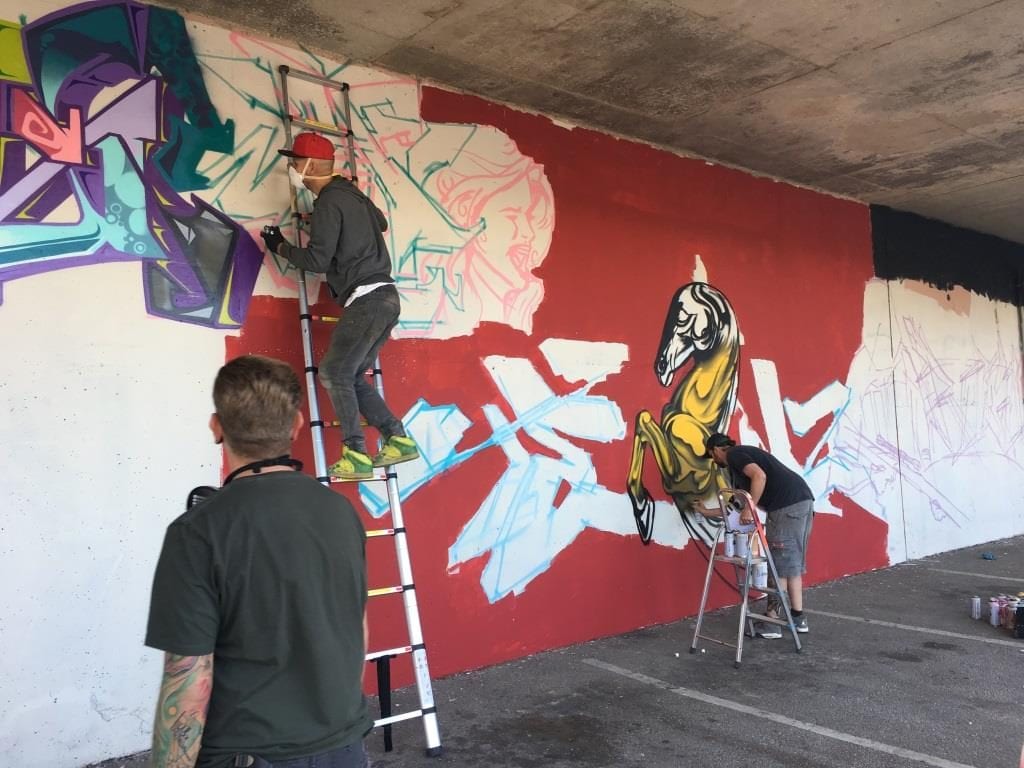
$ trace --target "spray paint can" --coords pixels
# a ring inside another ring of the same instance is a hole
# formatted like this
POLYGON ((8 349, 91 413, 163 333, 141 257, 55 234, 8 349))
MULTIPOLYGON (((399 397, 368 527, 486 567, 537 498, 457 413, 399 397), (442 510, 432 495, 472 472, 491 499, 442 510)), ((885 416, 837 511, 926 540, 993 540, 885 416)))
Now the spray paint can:
POLYGON ((746 533, 735 533, 735 553, 737 557, 746 558, 748 552, 750 535, 746 533))
POLYGON ((724 536, 724 552, 726 557, 735 557, 736 550, 735 543, 735 534, 732 532, 726 532, 724 536))
POLYGON ((1005 620, 1004 625, 1009 632, 1014 632, 1016 623, 1016 615, 1020 602, 1017 598, 1013 597, 1008 600, 1005 612, 1005 620))
POLYGON ((981 600, 980 596, 972 596, 970 603, 970 614, 972 619, 979 620, 981 617, 981 600))
POLYGON ((768 569, 766 560, 755 564, 753 571, 753 586, 757 589, 762 590, 766 590, 768 586, 768 569))
POLYGON ((1019 603, 1018 606, 1015 618, 1015 625, 1014 636, 1017 638, 1024 638, 1024 603, 1019 603))
POLYGON ((768 572, 767 561, 760 536, 756 533, 751 533, 751 549, 752 555, 762 560, 754 566, 754 587, 761 590, 766 590, 768 585, 768 572))
POLYGON ((999 627, 999 601, 997 597, 990 597, 989 602, 989 623, 994 627, 999 627))

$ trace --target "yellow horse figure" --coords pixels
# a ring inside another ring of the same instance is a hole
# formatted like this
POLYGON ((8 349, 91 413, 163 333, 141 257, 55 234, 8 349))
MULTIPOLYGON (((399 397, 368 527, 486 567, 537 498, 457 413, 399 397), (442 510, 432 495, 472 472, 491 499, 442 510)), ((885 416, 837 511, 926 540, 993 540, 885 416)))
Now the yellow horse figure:
POLYGON ((738 379, 739 333, 733 309, 722 293, 705 282, 692 282, 681 287, 674 296, 669 307, 655 364, 655 373, 663 386, 668 387, 679 370, 692 358, 692 365, 681 378, 671 398, 664 406, 659 424, 647 409, 638 413, 635 420, 635 433, 627 485, 641 539, 646 545, 653 535, 654 503, 643 483, 645 447, 649 446, 660 471, 665 491, 671 496, 683 518, 693 514, 691 506, 708 495, 717 482, 717 470, 709 460, 702 458, 706 439, 712 432, 726 432, 735 404, 738 379))

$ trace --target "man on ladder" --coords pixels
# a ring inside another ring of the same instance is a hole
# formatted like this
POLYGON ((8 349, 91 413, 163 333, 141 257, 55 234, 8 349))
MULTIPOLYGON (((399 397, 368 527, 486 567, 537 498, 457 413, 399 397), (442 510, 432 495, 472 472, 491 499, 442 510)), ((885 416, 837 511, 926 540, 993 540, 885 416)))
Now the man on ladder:
POLYGON ((330 139, 308 131, 295 136, 292 148, 278 151, 289 159, 288 174, 293 187, 309 189, 315 197, 307 248, 287 243, 277 226, 264 228, 262 235, 268 249, 302 270, 325 274, 331 291, 344 309, 319 366, 319 378, 329 394, 343 433, 342 457, 327 470, 331 476, 346 480, 371 479, 374 467, 383 467, 418 458, 417 446, 365 376, 399 319, 400 299, 391 274, 391 261, 382 233, 387 230, 387 218, 351 181, 333 174, 335 149, 330 139), (371 459, 359 420, 360 414, 381 433, 382 449, 371 459))

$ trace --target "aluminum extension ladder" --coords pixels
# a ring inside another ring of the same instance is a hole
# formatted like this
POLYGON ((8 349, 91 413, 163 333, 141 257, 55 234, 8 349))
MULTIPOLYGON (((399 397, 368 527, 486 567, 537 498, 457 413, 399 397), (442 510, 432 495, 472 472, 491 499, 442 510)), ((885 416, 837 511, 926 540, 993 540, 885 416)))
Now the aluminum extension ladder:
MULTIPOLYGON (((409 641, 406 646, 367 652, 366 661, 376 663, 380 714, 373 726, 383 728, 385 752, 392 749, 392 724, 422 717, 428 757, 440 755, 442 748, 408 547, 407 533, 403 518, 396 472, 394 466, 375 470, 373 478, 358 482, 385 482, 393 527, 367 531, 367 539, 392 537, 394 541, 401 585, 368 590, 369 598, 401 594, 404 605, 409 641), (390 659, 411 653, 420 709, 397 715, 391 714, 390 659)), ((282 95, 282 114, 287 145, 292 146, 292 127, 296 126, 346 140, 349 161, 350 181, 357 184, 357 170, 348 83, 293 70, 282 64, 279 70, 282 95), (289 78, 301 80, 341 93, 346 127, 312 121, 291 114, 288 84, 289 78)), ((312 339, 312 322, 317 321, 331 323, 339 321, 338 317, 310 314, 305 272, 300 270, 297 284, 300 309, 300 319, 316 478, 325 485, 347 482, 328 476, 324 445, 325 428, 341 426, 338 421, 326 422, 322 419, 318 399, 317 380, 312 339)), ((303 215, 298 211, 296 191, 292 189, 291 205, 296 224, 296 237, 302 229, 303 215)), ((384 392, 379 356, 372 371, 375 386, 383 398, 384 392)))
POLYGON ((738 669, 741 663, 745 634, 754 637, 753 619, 789 628, 798 654, 801 650, 801 643, 793 620, 787 592, 779 587, 779 577, 767 541, 764 529, 749 494, 741 489, 724 488, 718 491, 718 499, 721 512, 722 525, 718 527, 711 546, 704 586, 690 653, 695 653, 698 649, 700 639, 736 649, 734 665, 738 669), (736 644, 701 634, 704 617, 715 567, 719 561, 733 565, 737 588, 741 597, 738 632, 736 644), (751 612, 749 602, 754 567, 766 563, 769 574, 769 583, 767 589, 753 588, 757 591, 777 596, 785 618, 751 612), (744 507, 752 512, 754 520, 754 530, 749 532, 738 531, 731 527, 729 516, 729 502, 735 499, 742 500, 744 507), (744 556, 730 556, 719 552, 718 545, 726 534, 751 537, 744 556), (755 540, 758 545, 759 554, 753 555, 755 540))

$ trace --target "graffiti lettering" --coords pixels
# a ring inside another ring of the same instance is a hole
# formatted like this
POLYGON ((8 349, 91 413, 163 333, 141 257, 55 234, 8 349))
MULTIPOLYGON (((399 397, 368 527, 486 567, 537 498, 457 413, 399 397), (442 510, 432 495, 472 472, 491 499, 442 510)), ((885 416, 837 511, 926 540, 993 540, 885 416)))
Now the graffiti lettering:
POLYGON ((81 111, 76 106, 69 109, 68 127, 66 129, 57 124, 47 112, 23 90, 14 88, 12 92, 9 130, 19 135, 45 153, 50 160, 67 163, 80 164, 84 163, 81 111))
POLYGON ((3 71, 30 75, 0 79, 0 283, 49 270, 110 261, 142 260, 147 310, 158 316, 215 327, 238 327, 244 318, 262 259, 261 251, 237 223, 193 194, 184 200, 184 192, 204 189, 209 182, 196 170, 203 153, 233 151, 233 122, 221 122, 209 98, 183 22, 177 13, 130 2, 104 2, 70 8, 30 23, 21 30, 20 62, 13 51, 5 51, 3 71))
MULTIPOLYGON (((552 368, 568 380, 583 382, 575 391, 558 397, 529 360, 491 355, 482 362, 516 417, 510 422, 496 403, 483 408, 492 433, 486 441, 459 452, 455 448, 470 423, 455 405, 432 407, 420 401, 404 419, 407 429, 424 451, 424 457, 403 470, 402 498, 407 498, 436 475, 459 465, 485 449, 500 448, 508 462, 508 467, 449 549, 450 569, 479 556, 491 555, 481 577, 481 585, 490 602, 524 591, 531 581, 546 571, 557 554, 570 545, 587 526, 624 535, 629 531, 616 511, 622 497, 599 483, 590 453, 562 435, 605 444, 625 437, 625 423, 616 403, 588 392, 594 385, 619 372, 629 353, 624 344, 548 339, 540 347, 552 368), (529 452, 518 439, 520 431, 559 457, 529 452)), ((376 491, 366 488, 360 490, 368 510, 379 516, 387 511, 387 499, 376 491)))

